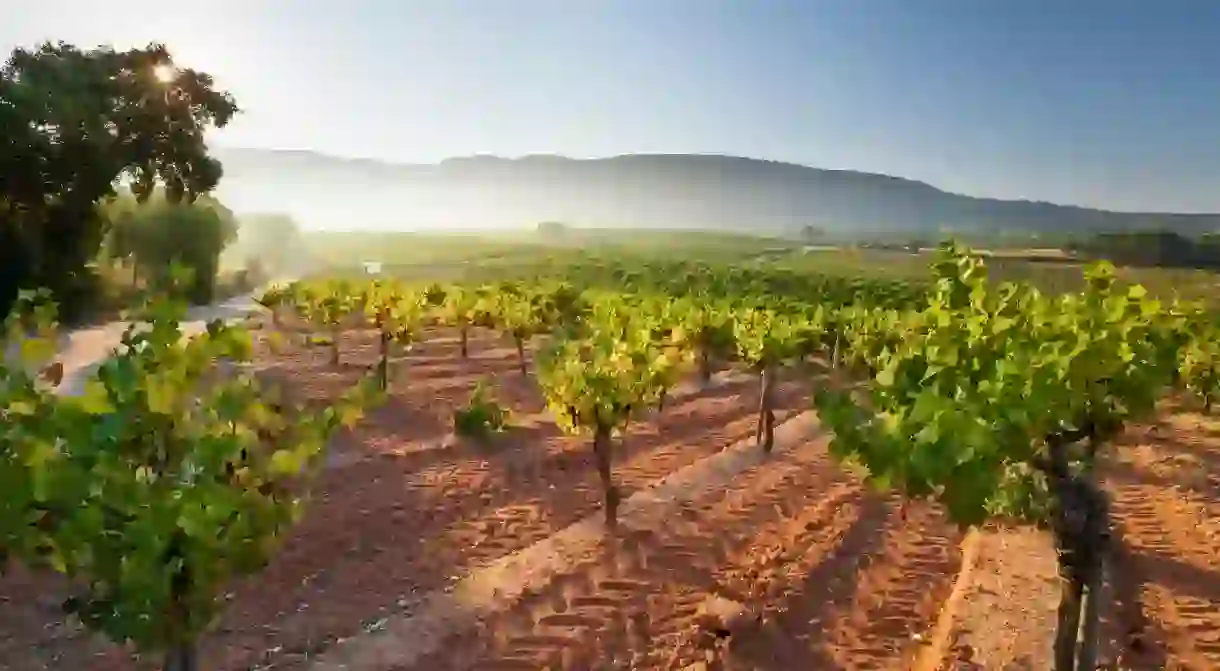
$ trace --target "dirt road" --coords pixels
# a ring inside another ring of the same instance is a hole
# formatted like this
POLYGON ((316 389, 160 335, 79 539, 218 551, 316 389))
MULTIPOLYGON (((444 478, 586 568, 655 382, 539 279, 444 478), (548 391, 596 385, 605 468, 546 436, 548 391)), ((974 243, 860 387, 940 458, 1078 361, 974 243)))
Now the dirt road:
MULTIPOLYGON (((104 325, 74 330, 62 335, 59 342, 59 360, 64 364, 64 380, 55 392, 61 395, 77 395, 82 391, 84 383, 97 368, 118 346, 129 322, 115 321, 104 325)), ((216 319, 228 320, 243 317, 258 310, 260 306, 252 300, 255 294, 251 293, 210 305, 193 307, 188 312, 188 317, 181 327, 185 335, 190 336, 203 331, 207 323, 216 319)))

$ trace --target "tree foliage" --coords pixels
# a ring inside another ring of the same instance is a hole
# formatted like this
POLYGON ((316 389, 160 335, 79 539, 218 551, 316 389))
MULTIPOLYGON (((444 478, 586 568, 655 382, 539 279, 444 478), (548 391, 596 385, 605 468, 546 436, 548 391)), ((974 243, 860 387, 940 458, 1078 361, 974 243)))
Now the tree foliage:
POLYGON ((108 240, 111 257, 127 259, 154 290, 165 291, 170 289, 169 269, 174 265, 192 270, 192 278, 187 288, 187 298, 198 304, 209 303, 213 298, 221 251, 237 237, 237 223, 232 213, 214 198, 204 195, 192 202, 172 202, 162 190, 157 190, 148 201, 141 203, 129 193, 122 194, 104 208, 112 224, 108 240))
POLYGON ((107 231, 106 221, 96 204, 115 195, 116 184, 126 180, 138 200, 146 200, 160 183, 169 201, 191 200, 214 189, 222 174, 220 163, 208 155, 203 135, 209 127, 224 127, 239 110, 230 94, 215 90, 211 76, 188 68, 174 68, 170 52, 162 45, 119 51, 108 47, 86 50, 61 42, 14 50, 0 72, 0 204, 0 307, 6 314, 19 288, 48 287, 71 317, 80 312, 88 287, 87 265, 96 257, 107 231))
POLYGON ((260 214, 240 217, 235 250, 243 256, 244 265, 249 268, 255 265, 272 274, 294 274, 300 270, 302 259, 308 256, 298 223, 288 214, 260 214))

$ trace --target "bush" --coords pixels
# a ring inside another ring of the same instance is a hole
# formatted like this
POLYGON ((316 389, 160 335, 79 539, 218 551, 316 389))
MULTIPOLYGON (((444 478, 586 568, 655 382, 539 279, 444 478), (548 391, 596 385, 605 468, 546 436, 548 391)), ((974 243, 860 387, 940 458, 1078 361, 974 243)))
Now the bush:
POLYGON ((480 439, 484 439, 495 433, 502 432, 508 427, 509 413, 491 397, 490 389, 486 380, 480 380, 473 390, 467 407, 456 409, 454 415, 454 431, 459 436, 480 439))

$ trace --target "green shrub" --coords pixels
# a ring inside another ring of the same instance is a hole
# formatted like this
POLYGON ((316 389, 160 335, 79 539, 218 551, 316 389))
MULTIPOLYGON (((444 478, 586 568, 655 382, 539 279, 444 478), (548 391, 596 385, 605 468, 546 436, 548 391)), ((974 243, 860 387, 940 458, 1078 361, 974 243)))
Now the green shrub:
POLYGON ((480 380, 472 392, 468 405, 464 408, 457 408, 454 413, 454 431, 458 436, 482 439, 503 431, 509 426, 509 411, 500 405, 492 396, 486 380, 480 380))

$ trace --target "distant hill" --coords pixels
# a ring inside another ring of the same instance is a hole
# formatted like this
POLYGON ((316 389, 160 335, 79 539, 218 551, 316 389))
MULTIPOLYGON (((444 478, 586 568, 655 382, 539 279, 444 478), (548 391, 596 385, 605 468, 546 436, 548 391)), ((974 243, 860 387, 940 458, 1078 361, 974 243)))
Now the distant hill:
POLYGON ((1166 228, 1190 236, 1220 230, 1220 214, 1123 213, 1038 202, 977 198, 944 192, 926 183, 890 176, 728 156, 682 154, 664 155, 632 155, 585 160, 543 155, 512 159, 487 156, 449 159, 436 164, 397 164, 365 159, 347 159, 305 151, 242 149, 219 149, 214 152, 226 168, 219 195, 236 211, 289 211, 310 228, 518 228, 555 220, 579 226, 676 229, 689 228, 795 234, 809 224, 836 236, 937 236, 946 229, 965 236, 1087 235, 1094 232, 1166 228))

